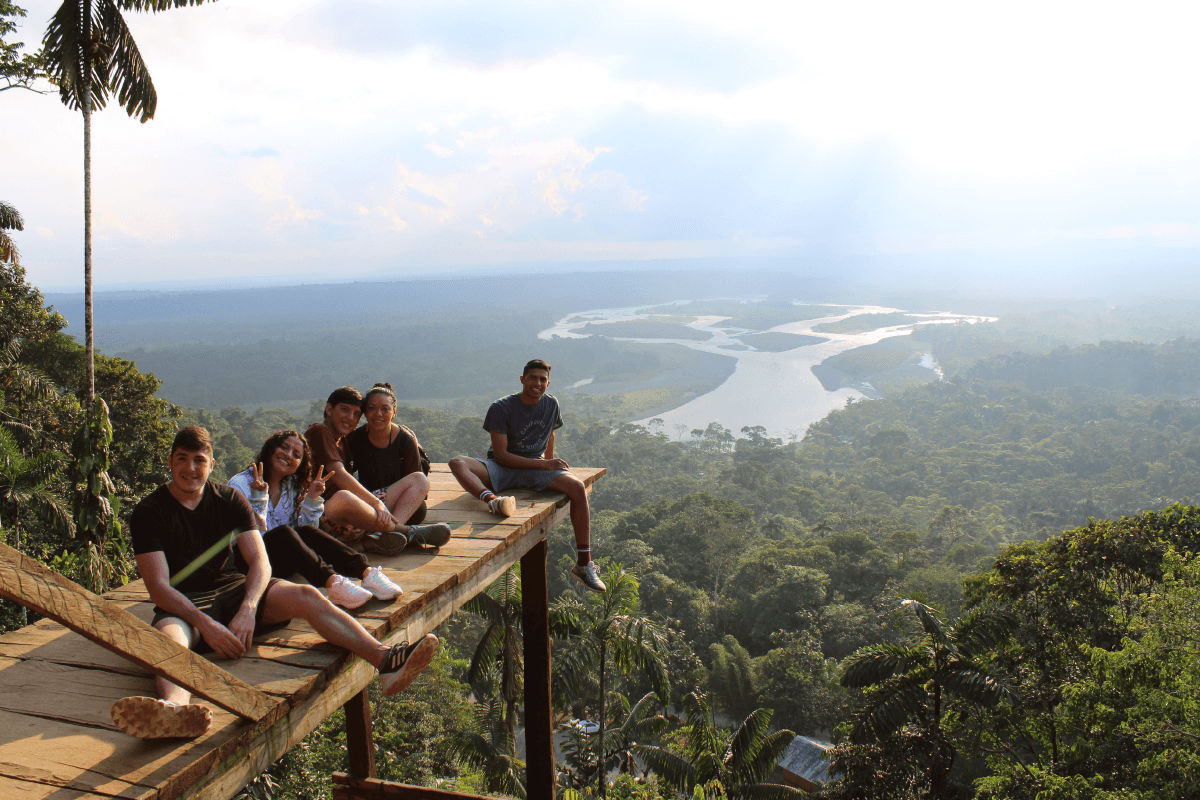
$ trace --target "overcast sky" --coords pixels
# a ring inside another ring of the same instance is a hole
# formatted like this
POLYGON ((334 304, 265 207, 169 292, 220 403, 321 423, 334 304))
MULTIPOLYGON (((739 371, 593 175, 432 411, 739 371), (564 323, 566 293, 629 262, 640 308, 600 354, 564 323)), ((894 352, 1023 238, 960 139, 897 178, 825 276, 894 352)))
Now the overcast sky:
MULTIPOLYGON (((156 15, 126 15, 159 93, 158 115, 143 126, 113 103, 94 118, 93 177, 97 289, 196 282, 271 283, 487 270, 599 260, 722 257, 787 257, 816 268, 832 254, 940 255, 961 252, 1144 246, 1175 253, 1200 246, 1200 122, 1195 83, 1200 71, 1196 3, 756 2, 620 2, 399 2, 395 0, 222 0, 156 15)), ((29 279, 48 290, 82 288, 82 122, 56 99, 15 90, 0 93, 1 198, 19 207, 27 224, 18 237, 29 279)), ((36 44, 57 2, 20 0, 30 14, 15 38, 36 44)))

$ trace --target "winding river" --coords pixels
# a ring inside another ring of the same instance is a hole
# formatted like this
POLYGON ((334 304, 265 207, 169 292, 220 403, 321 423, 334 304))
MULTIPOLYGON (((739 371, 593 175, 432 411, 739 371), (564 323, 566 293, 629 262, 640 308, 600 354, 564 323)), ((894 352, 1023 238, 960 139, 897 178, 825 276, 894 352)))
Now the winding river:
MULTIPOLYGON (((705 427, 715 421, 736 433, 744 426, 762 425, 770 435, 787 440, 803 436, 809 425, 846 404, 848 400, 865 397, 861 391, 848 387, 828 392, 810 369, 831 356, 894 336, 910 335, 917 325, 992 321, 996 318, 950 313, 920 314, 879 306, 831 305, 831 309, 851 309, 847 312, 775 326, 771 331, 821 337, 826 340, 782 352, 758 351, 738 338, 750 332, 714 326, 730 317, 714 316, 697 317, 687 326, 712 335, 708 340, 611 337, 620 341, 679 345, 736 359, 736 369, 720 386, 672 410, 654 416, 664 422, 668 433, 705 427), (813 332, 812 327, 860 315, 894 312, 911 313, 915 322, 848 334, 813 332)), ((576 331, 587 324, 646 319, 646 310, 654 307, 656 316, 663 314, 662 303, 651 306, 592 310, 573 313, 539 335, 539 339, 585 337, 576 331)), ((926 353, 920 363, 940 378, 940 371, 931 354, 926 353)), ((636 421, 644 426, 650 419, 636 421)))

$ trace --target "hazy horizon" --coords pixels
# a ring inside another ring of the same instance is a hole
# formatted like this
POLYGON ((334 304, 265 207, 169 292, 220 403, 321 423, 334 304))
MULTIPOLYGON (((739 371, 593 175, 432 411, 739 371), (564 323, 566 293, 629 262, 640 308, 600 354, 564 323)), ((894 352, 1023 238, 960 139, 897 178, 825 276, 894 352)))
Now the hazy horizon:
MULTIPOLYGON (((125 14, 161 98, 156 118, 143 126, 112 103, 93 120, 96 289, 229 287, 566 270, 727 259, 741 270, 784 261, 799 273, 928 285, 940 282, 1024 294, 1120 290, 1133 280, 1192 281, 1200 257, 1198 116, 1186 99, 1200 58, 1188 39, 1197 11, 1179 2, 1110 9, 1089 4, 924 5, 643 2, 606 5, 454 2, 332 4, 329 0, 225 0, 161 14, 125 14)), ((1 97, 9 150, 4 197, 24 214, 26 230, 16 235, 31 282, 49 291, 82 291, 82 125, 56 98, 14 90, 1 97)), ((55 0, 25 0, 28 16, 8 41, 39 42, 55 0)))

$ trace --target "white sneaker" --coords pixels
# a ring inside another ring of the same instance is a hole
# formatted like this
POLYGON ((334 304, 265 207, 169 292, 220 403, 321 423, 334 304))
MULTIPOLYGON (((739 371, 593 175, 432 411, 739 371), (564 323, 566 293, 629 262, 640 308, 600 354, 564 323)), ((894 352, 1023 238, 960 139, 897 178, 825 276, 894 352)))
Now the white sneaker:
POLYGON ((490 512, 501 517, 512 517, 516 512, 517 508, 516 499, 511 496, 496 496, 486 502, 490 512))
POLYGON ((403 589, 397 584, 388 578, 381 568, 376 566, 369 568, 361 583, 362 588, 369 591, 377 600, 391 600, 403 593, 403 589))
POLYGON ((327 588, 327 595, 330 601, 347 609, 356 609, 372 597, 372 593, 354 583, 344 576, 336 575, 332 584, 327 588))
POLYGON ((604 593, 607 589, 606 585, 599 576, 594 561, 589 561, 586 565, 582 566, 577 565, 572 568, 569 574, 582 584, 586 588, 595 592, 604 593))

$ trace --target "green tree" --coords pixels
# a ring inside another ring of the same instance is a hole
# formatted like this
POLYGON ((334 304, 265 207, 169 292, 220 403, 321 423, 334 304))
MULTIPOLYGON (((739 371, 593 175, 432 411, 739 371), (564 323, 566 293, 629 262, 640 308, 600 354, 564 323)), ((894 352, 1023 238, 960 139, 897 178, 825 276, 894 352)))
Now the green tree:
MULTIPOLYGON (((520 568, 519 564, 509 569, 484 592, 475 596, 463 608, 483 618, 486 623, 484 632, 472 655, 467 675, 467 684, 482 689, 484 685, 498 679, 495 694, 504 704, 505 751, 515 757, 516 723, 516 707, 523 694, 522 620, 523 608, 521 591, 520 568)), ((500 743, 493 738, 492 745, 496 747, 500 743)))
POLYGON ((613 563, 603 569, 603 578, 608 587, 606 593, 590 593, 582 600, 574 594, 563 595, 554 605, 552 624, 560 637, 567 639, 558 660, 561 675, 568 686, 576 688, 582 685, 588 675, 597 674, 599 683, 599 728, 596 748, 597 776, 601 798, 606 796, 605 763, 605 733, 607 722, 608 675, 610 664, 619 673, 628 674, 636 672, 648 677, 660 700, 665 703, 669 694, 667 671, 666 632, 659 623, 641 614, 638 581, 619 564, 613 563))
POLYGON ((48 78, 57 85, 63 104, 82 112, 84 129, 84 218, 85 326, 87 369, 85 384, 87 407, 90 411, 95 394, 92 301, 91 149, 91 116, 94 109, 103 109, 110 94, 115 94, 130 116, 139 114, 143 123, 154 117, 158 99, 151 77, 121 12, 130 10, 156 12, 178 7, 198 5, 206 0, 65 0, 52 18, 43 39, 43 55, 48 78))
MULTIPOLYGON (((0 426, 0 515, 8 521, 13 536, 12 547, 21 550, 22 515, 28 513, 52 531, 69 536, 73 533, 74 526, 66 504, 53 490, 52 485, 61 467, 61 453, 50 451, 27 457, 20 450, 12 434, 0 426)), ((20 614, 22 626, 28 621, 26 611, 22 607, 20 614)))
POLYGON ((516 759, 514 742, 505 717, 503 700, 485 700, 475 703, 473 710, 476 726, 476 730, 461 730, 454 733, 449 740, 451 752, 463 762, 483 771, 484 787, 488 792, 499 793, 522 799, 526 797, 526 790, 523 780, 523 763, 516 759))
MULTIPOLYGON (((15 207, 8 203, 0 201, 0 263, 10 263, 15 265, 19 264, 20 258, 19 250, 8 232, 12 230, 22 231, 24 227, 24 222, 19 212, 15 207)), ((4 23, 0 20, 0 31, 4 23)), ((0 0, 1 5, 7 0, 0 0)))
MULTIPOLYGON (((44 76, 40 54, 23 54, 20 51, 25 45, 19 42, 4 42, 3 38, 17 29, 16 19, 23 19, 26 15, 25 9, 16 5, 8 0, 0 0, 0 78, 4 79, 6 85, 0 86, 0 92, 15 88, 21 88, 37 92, 33 87, 35 80, 44 76)), ((0 242, 0 260, 3 260, 2 249, 2 242, 0 242)))
POLYGON ((640 745, 634 750, 660 778, 678 792, 690 797, 699 789, 718 781, 730 798, 798 798, 802 793, 792 787, 764 782, 782 754, 789 746, 795 735, 789 730, 770 731, 771 710, 759 708, 753 711, 728 735, 717 729, 704 694, 691 693, 685 706, 685 718, 687 727, 685 753, 681 755, 659 745, 640 745))
POLYGON ((915 646, 882 645, 859 650, 845 662, 841 683, 846 688, 870 689, 858 711, 849 738, 855 744, 866 744, 882 741, 912 722, 934 749, 928 760, 928 780, 934 797, 940 793, 955 759, 955 750, 941 727, 952 695, 975 705, 990 707, 1011 696, 1011 691, 988 672, 979 661, 1007 636, 1014 624, 1013 615, 1001 610, 976 610, 946 630, 932 608, 913 600, 903 600, 901 606, 913 610, 926 634, 923 641, 915 646))

